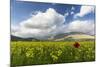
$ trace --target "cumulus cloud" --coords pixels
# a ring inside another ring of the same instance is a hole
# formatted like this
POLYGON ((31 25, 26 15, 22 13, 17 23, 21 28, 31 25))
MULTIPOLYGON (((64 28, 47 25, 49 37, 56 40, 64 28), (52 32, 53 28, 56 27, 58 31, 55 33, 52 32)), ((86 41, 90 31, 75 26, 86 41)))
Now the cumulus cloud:
POLYGON ((21 22, 16 26, 17 25, 13 26, 15 25, 11 25, 11 34, 17 36, 25 38, 34 37, 32 38, 43 39, 47 39, 49 37, 54 36, 58 34, 72 32, 81 32, 90 34, 94 34, 94 22, 91 20, 85 20, 83 21, 79 20, 75 20, 69 23, 69 25, 65 20, 65 15, 63 15, 57 12, 52 8, 47 9, 45 12, 38 11, 40 12, 37 12, 37 14, 34 14, 29 18, 28 19, 21 22), (66 24, 64 23, 66 22, 66 24))
POLYGON ((67 28, 67 32, 82 32, 88 34, 94 35, 94 22, 90 20, 80 21, 81 20, 76 20, 70 23, 69 24, 67 28))
POLYGON ((77 16, 82 17, 88 14, 89 13, 94 12, 94 6, 81 6, 80 12, 75 15, 75 17, 79 17, 77 16))
POLYGON ((21 22, 20 21, 19 28, 14 28, 14 25, 12 28, 12 34, 16 36, 25 37, 23 38, 27 37, 31 37, 42 38, 45 36, 45 37, 49 37, 50 36, 58 33, 59 31, 57 30, 61 30, 58 28, 61 27, 65 21, 65 17, 62 15, 56 12, 53 8, 50 8, 45 11, 47 12, 43 12, 45 13, 39 11, 36 15, 32 15, 32 17, 28 19, 21 22))

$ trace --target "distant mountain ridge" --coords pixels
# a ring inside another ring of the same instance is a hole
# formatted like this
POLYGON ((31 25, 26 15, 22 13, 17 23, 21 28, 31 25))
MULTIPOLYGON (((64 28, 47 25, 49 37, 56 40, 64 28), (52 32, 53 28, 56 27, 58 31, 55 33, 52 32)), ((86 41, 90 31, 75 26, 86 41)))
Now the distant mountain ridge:
POLYGON ((11 41, 38 41, 38 39, 32 38, 23 38, 11 35, 11 41))
POLYGON ((69 35, 76 34, 83 34, 85 33, 77 32, 71 32, 67 33, 59 34, 53 37, 56 39, 61 38, 69 35))
POLYGON ((96 38, 94 36, 90 35, 80 32, 69 32, 71 33, 67 33, 59 34, 51 38, 49 38, 49 40, 60 41, 66 41, 79 40, 94 40, 96 38))
POLYGON ((66 41, 79 40, 94 40, 96 38, 94 36, 83 33, 79 32, 72 32, 68 33, 64 33, 53 36, 50 37, 45 40, 38 39, 34 38, 23 38, 11 35, 11 40, 14 41, 66 41))
POLYGON ((84 34, 72 34, 67 36, 66 36, 62 38, 56 39, 54 40, 57 41, 62 41, 71 40, 69 41, 74 40, 82 40, 80 41, 85 40, 94 40, 94 36, 92 36, 84 34))

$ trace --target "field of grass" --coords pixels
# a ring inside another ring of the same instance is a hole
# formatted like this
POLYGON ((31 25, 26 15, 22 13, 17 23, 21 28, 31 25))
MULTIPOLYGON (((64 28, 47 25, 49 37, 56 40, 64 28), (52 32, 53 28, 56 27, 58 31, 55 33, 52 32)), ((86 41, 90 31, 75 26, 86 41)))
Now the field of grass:
POLYGON ((64 63, 80 62, 93 61, 95 60, 95 43, 93 41, 89 41, 79 42, 80 46, 79 48, 74 47, 73 44, 76 42, 35 42, 29 41, 31 42, 27 41, 26 42, 24 41, 11 41, 11 65, 12 67, 19 66, 32 65, 49 64, 64 63))

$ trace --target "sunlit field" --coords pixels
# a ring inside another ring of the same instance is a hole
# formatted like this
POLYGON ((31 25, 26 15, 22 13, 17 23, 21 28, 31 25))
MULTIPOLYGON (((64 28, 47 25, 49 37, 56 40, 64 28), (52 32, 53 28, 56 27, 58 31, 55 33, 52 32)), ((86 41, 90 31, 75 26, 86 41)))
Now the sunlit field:
POLYGON ((95 45, 94 41, 89 41, 77 42, 80 44, 79 47, 75 47, 74 44, 75 42, 74 41, 66 42, 68 41, 64 42, 40 42, 24 41, 12 41, 11 44, 11 65, 12 67, 26 65, 34 65, 45 64, 49 64, 64 63, 79 62, 94 61, 95 59, 95 45))

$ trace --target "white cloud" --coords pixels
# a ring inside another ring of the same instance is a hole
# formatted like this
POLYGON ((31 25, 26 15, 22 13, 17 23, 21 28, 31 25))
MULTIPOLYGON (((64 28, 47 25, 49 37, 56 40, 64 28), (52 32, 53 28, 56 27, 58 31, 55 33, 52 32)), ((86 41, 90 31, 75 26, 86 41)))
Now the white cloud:
POLYGON ((57 12, 52 8, 47 9, 45 12, 37 12, 37 14, 34 14, 29 18, 28 19, 21 22, 20 22, 18 26, 16 26, 12 25, 11 27, 11 31, 12 35, 13 35, 25 38, 31 37, 40 39, 47 38, 51 36, 53 36, 57 34, 63 33, 74 32, 81 32, 90 34, 94 34, 94 22, 90 20, 87 20, 83 21, 77 20, 73 21, 68 24, 69 23, 64 24, 65 20, 65 16, 57 12))
POLYGON ((60 31, 59 27, 61 27, 65 21, 65 17, 62 15, 56 12, 53 8, 50 8, 45 11, 47 12, 43 12, 45 13, 39 11, 36 15, 34 15, 30 18, 21 22, 20 23, 18 28, 14 28, 14 25, 12 28, 12 34, 16 36, 25 37, 23 38, 30 37, 34 37, 39 38, 48 37, 56 34, 60 31))
POLYGON ((69 14, 73 15, 75 13, 73 11, 69 14))
POLYGON ((71 10, 75 10, 76 9, 72 6, 71 10))
POLYGON ((63 15, 66 17, 70 14, 67 12, 63 15))
POLYGON ((80 12, 75 15, 76 18, 77 16, 82 17, 88 14, 89 13, 94 12, 94 8, 95 10, 94 6, 81 6, 80 12))
POLYGON ((81 32, 89 34, 94 35, 94 22, 90 20, 80 21, 81 20, 76 20, 70 23, 69 24, 67 28, 67 32, 81 32))

